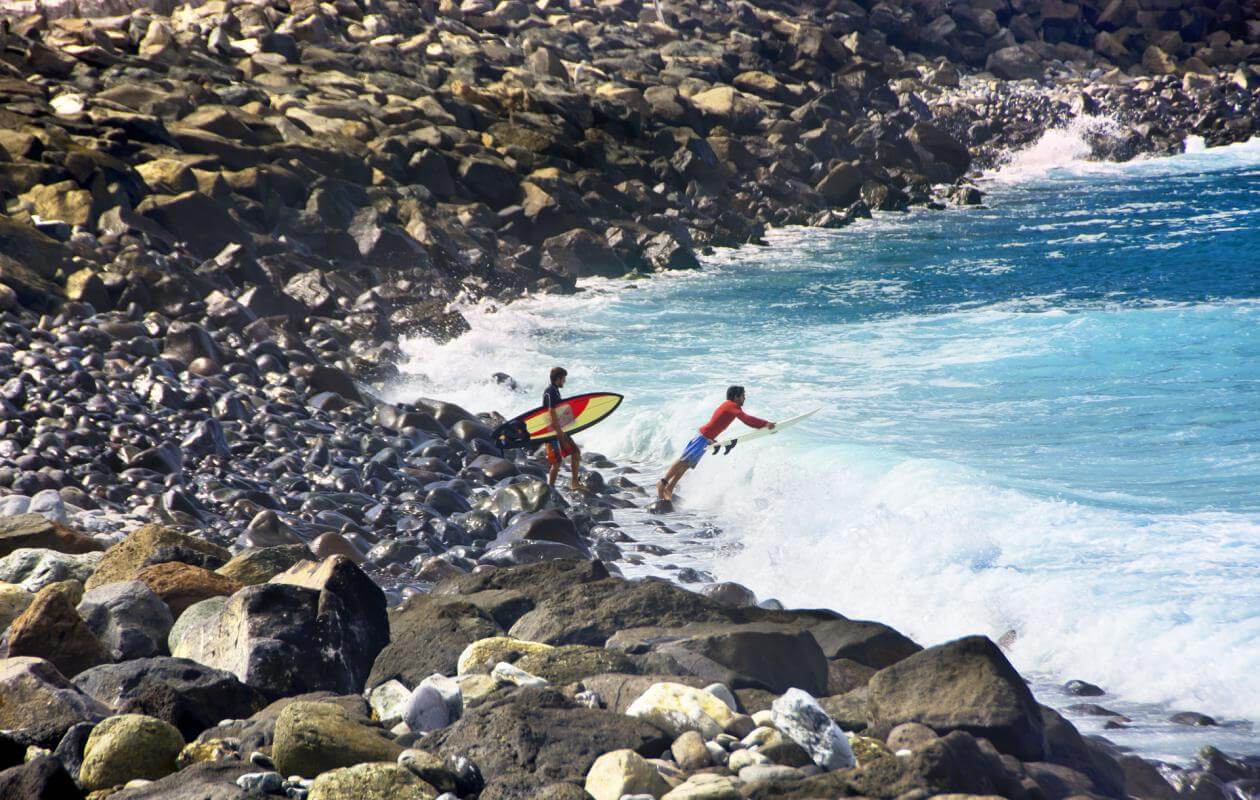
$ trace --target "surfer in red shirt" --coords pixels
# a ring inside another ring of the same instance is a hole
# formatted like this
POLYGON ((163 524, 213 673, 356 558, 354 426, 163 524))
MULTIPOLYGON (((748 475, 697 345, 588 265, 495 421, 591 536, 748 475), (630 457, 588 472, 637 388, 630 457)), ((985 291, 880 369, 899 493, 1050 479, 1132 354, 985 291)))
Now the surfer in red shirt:
POLYGON ((709 422, 699 429, 699 435, 693 438, 685 447, 681 456, 669 469, 657 485, 658 495, 661 499, 667 500, 672 498, 675 487, 687 470, 696 467, 706 451, 729 426, 736 419, 753 428, 765 428, 774 429, 774 423, 747 414, 742 409, 746 396, 744 388, 740 386, 730 386, 726 394, 727 400, 716 409, 709 422))
POLYGON ((564 431, 561 421, 557 415, 557 410, 563 400, 559 391, 565 384, 568 372, 562 367, 554 367, 549 374, 550 382, 543 396, 543 405, 548 411, 550 427, 557 433, 556 441, 549 442, 546 447, 548 461, 550 466, 548 480, 549 484, 554 486, 563 462, 566 457, 570 458, 572 471, 571 489, 575 492, 580 491, 579 477, 580 449, 564 431))

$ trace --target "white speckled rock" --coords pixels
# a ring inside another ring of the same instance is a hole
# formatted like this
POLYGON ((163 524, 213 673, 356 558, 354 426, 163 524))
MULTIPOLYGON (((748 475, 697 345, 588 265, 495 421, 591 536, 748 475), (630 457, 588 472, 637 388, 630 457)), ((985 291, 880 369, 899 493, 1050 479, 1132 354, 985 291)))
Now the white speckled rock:
POLYGON ((775 727, 805 749, 816 765, 826 770, 853 768, 856 762, 848 740, 844 733, 812 696, 801 690, 793 688, 772 703, 775 727))

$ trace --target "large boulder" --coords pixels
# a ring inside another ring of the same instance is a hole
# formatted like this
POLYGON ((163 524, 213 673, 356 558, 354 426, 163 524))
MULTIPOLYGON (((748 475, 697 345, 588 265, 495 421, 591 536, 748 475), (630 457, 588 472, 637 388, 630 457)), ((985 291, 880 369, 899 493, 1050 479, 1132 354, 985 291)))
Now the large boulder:
POLYGON ((231 554, 223 548, 201 539, 161 525, 149 524, 135 531, 109 549, 85 584, 88 590, 109 583, 132 579, 138 571, 160 559, 167 561, 186 560, 190 557, 202 556, 217 562, 216 566, 224 564, 231 558, 231 554), (184 556, 181 558, 166 558, 166 554, 184 556))
POLYGON ((134 779, 155 780, 175 772, 177 768, 176 761, 186 742, 175 727, 161 720, 137 714, 123 714, 106 719, 94 728, 88 738, 79 775, 79 783, 87 790, 92 791, 112 788, 134 779))
POLYGON ((64 553, 80 554, 100 551, 104 549, 95 539, 49 519, 38 513, 28 513, 9 517, 0 517, 0 557, 6 556, 20 548, 42 548, 64 553))
POLYGON ((579 645, 565 645, 549 648, 545 651, 527 654, 515 661, 514 665, 528 673, 558 685, 572 683, 594 675, 617 673, 634 674, 640 672, 637 663, 623 653, 603 648, 579 645))
POLYGON ((347 639, 343 645, 349 650, 344 656, 352 672, 352 682, 360 687, 366 682, 376 657, 390 641, 390 626, 385 595, 376 583, 369 577, 347 556, 333 555, 320 562, 304 561, 273 577, 269 583, 298 586, 320 592, 321 596, 331 595, 337 597, 348 612, 353 623, 347 631, 347 639))
POLYGON ((353 611, 332 591, 321 592, 290 584, 270 583, 243 588, 231 597, 198 628, 183 631, 171 654, 234 673, 240 680, 270 698, 322 690, 346 693, 361 691, 363 666, 375 653, 353 652, 353 647, 362 640, 362 632, 353 629, 359 623, 353 611))
POLYGON ((794 687, 819 696, 827 693, 828 675, 827 661, 813 636, 808 632, 797 627, 765 622, 743 624, 725 623, 697 623, 675 628, 651 627, 625 629, 608 639, 607 648, 635 653, 654 652, 671 656, 686 672, 737 688, 758 688, 780 693, 794 687))
POLYGON ((136 209, 137 213, 168 231, 177 239, 185 243, 194 254, 201 258, 211 258, 232 243, 247 245, 251 244, 249 233, 228 213, 225 208, 209 196, 197 191, 189 191, 174 195, 149 195, 136 209))
POLYGON ((165 653, 167 638, 174 621, 170 608, 144 583, 137 581, 122 581, 97 587, 85 593, 78 607, 78 613, 108 651, 112 660, 118 661, 155 656, 165 653))
POLYGON ((872 732, 881 738, 899 724, 913 722, 924 724, 941 734, 959 730, 987 739, 999 750, 1025 761, 1042 761, 1046 752, 1046 737, 1040 709, 1027 686, 996 645, 986 637, 971 636, 924 650, 876 673, 868 683, 868 711, 872 732))
POLYGON ((834 206, 847 206, 857 201, 860 197, 860 190, 865 179, 862 170, 857 165, 852 163, 842 162, 830 170, 827 175, 823 177, 815 187, 827 202, 834 206))
POLYGON ((33 593, 53 583, 68 580, 89 581, 102 557, 102 553, 66 554, 44 548, 21 548, 0 559, 0 581, 21 586, 25 590, 33 593))
POLYGON ((522 515, 510 526, 500 533, 491 546, 498 547, 522 540, 554 542, 567 545, 585 553, 588 552, 587 546, 571 519, 558 509, 546 509, 542 511, 522 515))
POLYGON ((545 786, 559 782, 581 783, 600 754, 627 748, 650 758, 663 753, 669 742, 654 726, 616 713, 578 706, 558 692, 550 689, 523 689, 465 712, 458 722, 423 739, 422 746, 445 757, 465 756, 478 765, 488 784, 480 796, 484 800, 502 800, 532 797, 545 786))
POLYGON ((368 762, 393 761, 406 749, 390 739, 384 730, 363 724, 337 705, 318 702, 294 702, 286 706, 280 713, 275 723, 272 756, 282 774, 311 777, 327 770, 368 762))
POLYGON ((722 126, 732 131, 743 132, 753 130, 765 112, 762 103, 756 98, 743 93, 730 86, 720 85, 693 95, 690 99, 691 104, 699 111, 707 123, 712 126, 722 126))
POLYGON ((615 277, 625 274, 628 269, 604 237, 586 229, 575 229, 546 239, 542 245, 543 266, 556 272, 575 278, 597 275, 615 277))
POLYGON ((100 641, 79 615, 66 592, 57 584, 40 590, 26 609, 13 621, 7 632, 8 655, 12 657, 34 657, 48 660, 64 675, 73 676, 88 668, 108 661, 110 656, 100 641))
POLYGON ((513 637, 552 644, 585 644, 601 646, 618 631, 628 628, 646 626, 668 626, 707 621, 729 621, 734 611, 702 596, 658 580, 632 582, 611 578, 606 580, 579 583, 538 599, 536 607, 518 620, 509 631, 513 637))
POLYGON ((110 709, 74 686, 49 662, 39 658, 17 657, 0 660, 0 696, 5 700, 0 705, 0 729, 17 731, 27 740, 48 748, 54 747, 69 728, 81 722, 96 722, 109 715, 110 709))
POLYGON ((137 713, 159 718, 176 726, 184 737, 190 740, 225 718, 248 718, 262 707, 263 699, 257 691, 244 684, 232 673, 185 659, 166 657, 140 658, 120 664, 102 665, 77 675, 73 683, 85 693, 118 713, 137 713))
POLYGON ((1043 74, 1044 68, 1041 58, 1033 48, 1025 43, 1001 48, 990 53, 986 62, 986 69, 998 78, 1005 80, 1016 80, 1038 78, 1043 74))
POLYGON ((413 595, 400 607, 389 611, 390 643, 377 655, 367 682, 370 688, 396 678, 409 686, 417 685, 432 673, 453 674, 457 671, 461 654, 472 642, 501 635, 503 631, 487 613, 473 604, 456 597, 413 595))
POLYGON ((808 623, 808 630, 818 643, 828 660, 846 659, 877 670, 885 668, 921 650, 920 646, 894 629, 882 623, 847 619, 837 616, 808 623))

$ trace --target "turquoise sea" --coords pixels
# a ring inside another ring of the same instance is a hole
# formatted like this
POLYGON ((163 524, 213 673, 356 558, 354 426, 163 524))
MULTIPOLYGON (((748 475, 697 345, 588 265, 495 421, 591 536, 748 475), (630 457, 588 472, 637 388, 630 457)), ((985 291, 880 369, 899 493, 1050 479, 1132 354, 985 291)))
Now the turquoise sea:
MULTIPOLYGON (((1106 736, 1150 755, 1182 760, 1207 741, 1243 754, 1260 748, 1260 592, 1260 141, 1207 151, 1192 139, 1185 154, 1118 165, 1085 162, 1079 136, 1055 132, 984 180, 986 207, 880 216, 839 231, 792 229, 773 231, 769 245, 712 254, 700 272, 633 281, 591 281, 578 296, 467 309, 474 331, 450 345, 406 341, 408 379, 390 390, 395 398, 449 396, 473 409, 516 412, 535 405, 552 364, 570 367, 569 391, 612 390, 628 396, 615 417, 580 437, 587 447, 643 470, 648 485, 712 411, 730 382, 748 386, 748 411, 776 419, 821 406, 819 415, 795 429, 706 460, 680 486, 683 510, 669 531, 638 521, 643 537, 678 551, 641 569, 700 568, 792 605, 832 607, 851 617, 884 620, 927 645, 974 632, 1007 639, 1010 659, 1033 680, 1043 703, 1070 704, 1054 688, 1068 678, 1084 678, 1109 690, 1099 702, 1134 719, 1106 736), (1224 727, 1191 731, 1165 722, 1173 710, 1211 713, 1224 727), (513 393, 490 379, 496 370, 510 373, 523 388, 513 393)), ((1073 717, 1085 731, 1102 731, 1101 719, 1073 717)))

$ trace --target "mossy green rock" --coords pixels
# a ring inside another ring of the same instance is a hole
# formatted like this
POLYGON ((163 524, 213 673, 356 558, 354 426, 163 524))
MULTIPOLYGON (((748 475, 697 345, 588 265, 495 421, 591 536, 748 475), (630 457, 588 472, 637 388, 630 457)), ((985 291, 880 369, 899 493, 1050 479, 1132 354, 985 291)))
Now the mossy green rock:
POLYGON ((107 718, 93 729, 86 744, 79 779, 84 789, 92 791, 114 787, 135 779, 157 780, 177 770, 177 759, 185 744, 184 740, 178 729, 165 721, 139 714, 124 714, 107 718))
POLYGON ((350 797, 356 800, 431 800, 437 796, 436 790, 406 769, 392 763, 363 763, 356 766, 334 769, 319 775, 313 783, 308 800, 345 800, 350 797))
POLYGON ((515 662, 515 666, 534 675, 556 684, 572 683, 594 675, 613 673, 637 674, 638 670, 633 660, 622 653, 598 647, 582 645, 568 645, 526 654, 515 662))
POLYGON ((280 714, 276 722, 272 755, 281 774, 313 777, 331 769, 352 766, 368 762, 395 761, 404 749, 387 736, 383 730, 362 724, 340 707, 333 704, 303 701, 291 703, 280 714))
POLYGON ((221 575, 226 576, 246 585, 266 583, 274 576, 284 572, 302 561, 313 557, 306 545, 298 544, 250 549, 239 554, 215 571, 221 575))

